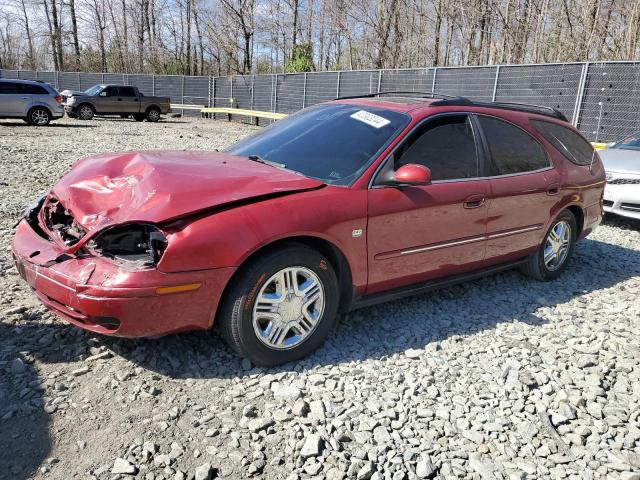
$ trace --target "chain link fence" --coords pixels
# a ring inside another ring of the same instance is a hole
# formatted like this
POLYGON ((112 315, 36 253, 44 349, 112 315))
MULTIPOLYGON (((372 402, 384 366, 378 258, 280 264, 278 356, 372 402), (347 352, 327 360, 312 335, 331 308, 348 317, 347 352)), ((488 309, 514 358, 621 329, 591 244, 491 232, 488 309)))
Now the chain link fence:
POLYGON ((386 91, 431 92, 464 96, 473 100, 530 103, 557 108, 592 141, 613 141, 640 130, 640 62, 586 62, 582 63, 484 66, 474 67, 443 67, 416 69, 316 72, 289 74, 243 75, 218 77, 202 76, 156 75, 8 70, 0 70, 0 78, 39 80, 49 83, 59 90, 84 90, 96 84, 106 83, 136 86, 146 95, 169 96, 173 104, 212 106, 227 106, 282 113, 292 113, 300 109, 341 96, 352 96, 386 91))

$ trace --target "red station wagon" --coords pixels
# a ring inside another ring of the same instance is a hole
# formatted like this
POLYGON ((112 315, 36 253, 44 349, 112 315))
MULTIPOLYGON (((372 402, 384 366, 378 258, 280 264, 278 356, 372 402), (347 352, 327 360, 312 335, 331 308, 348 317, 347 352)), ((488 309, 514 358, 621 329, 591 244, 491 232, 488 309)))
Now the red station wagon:
POLYGON ((44 305, 72 324, 94 332, 125 337, 155 336, 193 329, 210 329, 216 321, 232 348, 258 365, 275 365, 299 359, 319 347, 343 312, 517 266, 536 280, 552 280, 565 271, 576 241, 588 235, 601 221, 605 175, 601 161, 589 143, 556 110, 530 105, 473 102, 467 99, 430 94, 423 98, 399 97, 395 94, 343 99, 307 108, 220 152, 150 151, 107 154, 79 160, 48 194, 27 211, 17 227, 13 248, 16 267, 44 305))

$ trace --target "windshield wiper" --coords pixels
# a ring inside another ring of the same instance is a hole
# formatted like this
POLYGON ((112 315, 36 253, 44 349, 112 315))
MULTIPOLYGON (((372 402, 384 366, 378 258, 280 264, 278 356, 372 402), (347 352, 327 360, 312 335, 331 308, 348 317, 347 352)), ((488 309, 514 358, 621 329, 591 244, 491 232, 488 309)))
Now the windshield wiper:
POLYGON ((279 163, 265 159, 261 157, 258 155, 249 155, 247 158, 250 160, 280 168, 286 168, 286 164, 279 163))

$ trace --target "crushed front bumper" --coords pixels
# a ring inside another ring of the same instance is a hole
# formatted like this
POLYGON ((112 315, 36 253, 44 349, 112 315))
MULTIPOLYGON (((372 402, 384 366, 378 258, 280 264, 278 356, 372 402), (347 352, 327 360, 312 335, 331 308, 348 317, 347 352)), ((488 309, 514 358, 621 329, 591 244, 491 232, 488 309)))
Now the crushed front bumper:
POLYGON ((98 333, 126 337, 158 336, 181 331, 211 328, 223 289, 235 271, 235 267, 191 272, 164 273, 152 268, 139 270, 97 256, 69 257, 55 244, 37 234, 26 221, 22 220, 17 227, 13 245, 13 258, 18 271, 44 305, 58 316, 78 327, 98 333), (180 291, 180 287, 188 285, 191 290, 180 291))

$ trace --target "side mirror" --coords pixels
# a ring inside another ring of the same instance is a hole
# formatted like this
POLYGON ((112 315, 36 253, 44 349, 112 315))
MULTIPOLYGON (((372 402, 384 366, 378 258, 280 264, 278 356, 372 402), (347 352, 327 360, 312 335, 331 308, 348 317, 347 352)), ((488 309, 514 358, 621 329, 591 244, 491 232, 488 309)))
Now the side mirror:
POLYGON ((402 166, 394 172, 393 177, 390 184, 403 185, 427 185, 431 183, 432 178, 430 168, 417 164, 407 164, 402 166))

